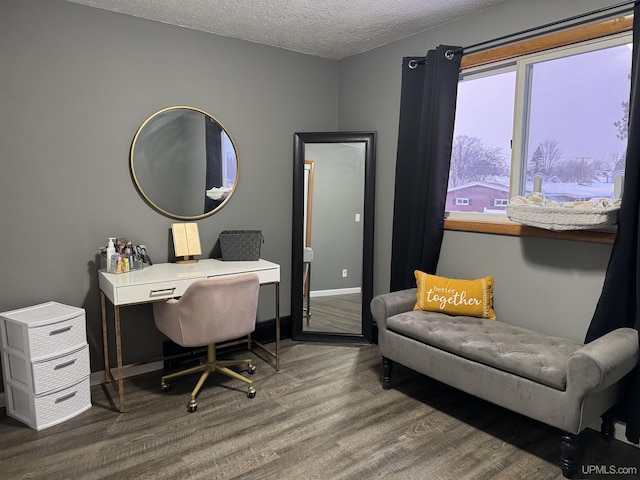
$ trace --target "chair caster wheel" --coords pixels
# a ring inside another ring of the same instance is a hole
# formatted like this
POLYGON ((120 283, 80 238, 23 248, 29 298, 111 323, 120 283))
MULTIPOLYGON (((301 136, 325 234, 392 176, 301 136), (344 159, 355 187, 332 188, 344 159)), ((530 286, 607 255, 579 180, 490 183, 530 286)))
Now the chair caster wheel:
POLYGON ((249 364, 247 372, 250 374, 255 374, 256 372, 256 366, 252 364, 249 364))
POLYGON ((250 398, 254 398, 256 395, 256 391, 254 387, 249 387, 249 389, 247 393, 247 397, 250 398))
POLYGON ((163 382, 161 382, 161 388, 163 392, 168 392, 170 389, 170 384, 163 382))
POLYGON ((188 406, 188 409, 189 413, 195 413, 197 410, 197 403, 193 400, 191 400, 188 406))

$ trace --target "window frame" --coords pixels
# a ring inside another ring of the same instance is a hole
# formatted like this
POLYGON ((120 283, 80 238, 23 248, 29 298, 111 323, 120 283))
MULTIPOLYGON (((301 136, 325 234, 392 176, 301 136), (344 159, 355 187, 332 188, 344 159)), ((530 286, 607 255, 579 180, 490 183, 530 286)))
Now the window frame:
MULTIPOLYGON (((467 72, 471 70, 481 70, 479 67, 504 63, 511 63, 523 57, 543 53, 560 48, 614 36, 630 32, 633 28, 633 15, 631 14, 599 22, 576 27, 503 46, 477 53, 463 56, 461 60, 461 73, 467 72)), ((474 219, 470 212, 465 212, 465 218, 444 218, 444 230, 467 231, 472 232, 519 236, 530 236, 548 238, 558 238, 590 242, 612 244, 615 237, 615 229, 561 232, 557 232, 521 225, 510 221, 503 216, 479 213, 479 219, 474 219)))

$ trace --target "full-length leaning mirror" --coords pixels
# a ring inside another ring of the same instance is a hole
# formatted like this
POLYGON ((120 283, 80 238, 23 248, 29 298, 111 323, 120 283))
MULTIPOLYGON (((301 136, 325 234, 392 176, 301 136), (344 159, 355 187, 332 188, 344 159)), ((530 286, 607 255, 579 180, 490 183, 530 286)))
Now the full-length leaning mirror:
POLYGON ((372 341, 372 322, 369 305, 372 298, 375 159, 375 132, 312 132, 294 134, 294 163, 291 310, 293 338, 297 340, 372 341))
POLYGON ((196 220, 213 214, 225 205, 233 193, 237 183, 239 170, 236 148, 224 126, 209 114, 197 108, 185 106, 174 106, 159 111, 150 116, 139 128, 133 139, 130 155, 130 169, 135 186, 150 206, 159 212, 172 218, 184 220, 196 220))

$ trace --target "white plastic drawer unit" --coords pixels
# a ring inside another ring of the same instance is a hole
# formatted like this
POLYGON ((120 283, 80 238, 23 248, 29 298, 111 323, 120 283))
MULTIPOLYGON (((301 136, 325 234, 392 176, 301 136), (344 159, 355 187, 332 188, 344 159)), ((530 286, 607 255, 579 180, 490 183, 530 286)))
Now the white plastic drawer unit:
POLYGON ((3 350, 7 352, 21 355, 33 361, 48 357, 58 352, 68 351, 80 347, 86 343, 86 337, 85 314, 83 309, 60 304, 56 302, 49 302, 43 304, 3 313, 0 316, 2 323, 2 334, 3 350))
POLYGON ((42 304, 11 311, 0 313, 0 332, 2 339, 2 366, 6 400, 7 414, 38 430, 60 423, 86 410, 91 407, 89 378, 90 374, 89 349, 86 339, 85 313, 84 309, 52 302, 42 304))

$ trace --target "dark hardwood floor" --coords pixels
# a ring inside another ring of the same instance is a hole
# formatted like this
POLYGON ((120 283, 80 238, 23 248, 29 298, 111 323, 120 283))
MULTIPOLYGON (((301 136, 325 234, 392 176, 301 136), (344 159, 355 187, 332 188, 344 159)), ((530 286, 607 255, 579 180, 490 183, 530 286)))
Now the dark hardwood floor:
POLYGON ((362 302, 360 293, 347 294, 315 297, 310 297, 310 309, 311 315, 308 322, 306 316, 303 320, 303 331, 309 331, 334 333, 336 332, 362 334, 362 313, 361 315, 362 302))
MULTIPOLYGON (((397 365, 394 371, 394 388, 383 392, 379 380, 379 359, 376 346, 296 343, 285 339, 280 372, 276 372, 270 363, 258 358, 254 379, 258 396, 248 400, 242 383, 219 376, 211 377, 198 399, 198 411, 190 415, 185 407, 196 378, 186 377, 174 381, 170 393, 159 391, 159 371, 126 379, 127 412, 116 413, 105 386, 92 386, 92 409, 64 423, 38 432, 0 413, 0 479, 275 479, 284 480, 381 479, 558 480, 563 478, 558 463, 560 434, 552 428, 477 399, 397 365)), ((601 475, 605 468, 640 468, 640 450, 618 440, 606 445, 595 431, 587 429, 582 435, 586 467, 576 478, 639 478, 635 475, 601 475)))

